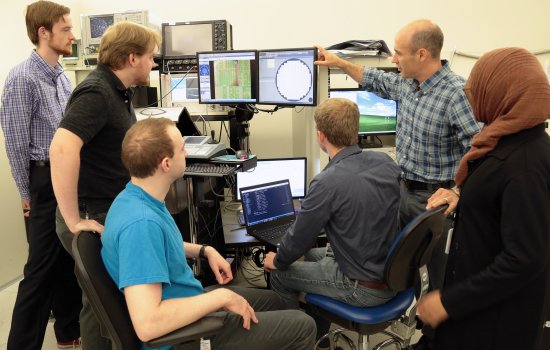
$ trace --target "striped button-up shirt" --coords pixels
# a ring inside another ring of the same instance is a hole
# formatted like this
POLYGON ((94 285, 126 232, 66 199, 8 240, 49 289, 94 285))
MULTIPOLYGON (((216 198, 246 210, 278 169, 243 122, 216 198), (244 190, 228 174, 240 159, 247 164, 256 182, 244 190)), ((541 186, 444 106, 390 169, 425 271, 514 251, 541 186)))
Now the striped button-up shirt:
POLYGON ((446 61, 443 61, 443 67, 420 85, 415 79, 405 79, 394 73, 388 73, 372 68, 364 68, 362 87, 383 97, 398 101, 398 109, 396 139, 396 160, 402 171, 402 175, 405 179, 431 183, 453 180, 460 160, 470 147, 472 136, 479 132, 481 126, 475 119, 471 108, 463 91, 464 79, 451 71, 446 61))
POLYGON ((63 116, 66 105, 71 93, 71 85, 69 79, 65 76, 63 68, 58 63, 55 68, 51 66, 39 55, 34 50, 28 59, 12 69, 5 81, 0 110, 0 123, 4 132, 6 151, 11 168, 12 174, 22 199, 30 199, 29 186, 29 169, 31 160, 49 160, 49 147, 54 134, 63 116))

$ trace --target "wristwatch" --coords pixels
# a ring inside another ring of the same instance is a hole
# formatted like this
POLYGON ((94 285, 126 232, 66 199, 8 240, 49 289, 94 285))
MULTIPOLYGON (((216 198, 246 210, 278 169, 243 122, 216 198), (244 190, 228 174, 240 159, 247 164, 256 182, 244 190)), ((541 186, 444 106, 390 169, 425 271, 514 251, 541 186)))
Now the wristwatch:
POLYGON ((202 245, 199 251, 199 258, 204 259, 206 259, 205 252, 206 247, 208 247, 208 245, 202 245))

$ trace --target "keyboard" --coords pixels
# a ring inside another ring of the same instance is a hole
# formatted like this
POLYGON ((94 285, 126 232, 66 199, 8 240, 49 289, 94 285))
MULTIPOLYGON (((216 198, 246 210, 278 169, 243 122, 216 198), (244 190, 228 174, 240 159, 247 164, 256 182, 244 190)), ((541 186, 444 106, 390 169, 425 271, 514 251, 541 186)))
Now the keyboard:
POLYGON ((255 233, 256 238, 262 241, 267 242, 275 246, 279 244, 282 238, 286 233, 288 229, 294 222, 290 222, 285 224, 264 230, 255 233))
POLYGON ((190 164, 186 166, 184 176, 202 176, 221 177, 233 174, 235 171, 235 167, 229 165, 221 164, 223 165, 203 164, 190 164))

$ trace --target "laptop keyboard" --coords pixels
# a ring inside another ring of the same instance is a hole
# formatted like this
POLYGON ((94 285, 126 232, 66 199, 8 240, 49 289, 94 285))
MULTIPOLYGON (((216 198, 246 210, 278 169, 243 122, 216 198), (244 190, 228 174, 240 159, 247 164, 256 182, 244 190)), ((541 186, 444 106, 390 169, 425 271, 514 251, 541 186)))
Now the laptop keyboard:
POLYGON ((261 239, 274 245, 277 245, 288 229, 293 223, 294 222, 290 222, 279 226, 268 229, 262 231, 256 232, 256 235, 261 239))

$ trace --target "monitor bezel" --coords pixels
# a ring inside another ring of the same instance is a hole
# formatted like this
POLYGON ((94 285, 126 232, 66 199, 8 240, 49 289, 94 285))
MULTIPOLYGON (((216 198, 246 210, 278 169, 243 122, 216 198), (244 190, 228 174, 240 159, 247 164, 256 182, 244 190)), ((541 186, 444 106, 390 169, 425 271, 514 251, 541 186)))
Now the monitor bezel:
POLYGON ((205 51, 197 52, 196 56, 197 64, 198 87, 199 91, 199 104, 216 104, 229 106, 233 106, 245 104, 256 104, 258 99, 257 96, 258 92, 257 88, 258 72, 258 50, 252 49, 254 50, 233 50, 211 51, 205 51), (207 101, 203 101, 201 97, 201 90, 200 67, 200 60, 199 56, 203 54, 219 54, 221 55, 229 53, 254 53, 254 60, 251 66, 253 70, 251 73, 251 78, 252 80, 251 85, 252 101, 240 100, 229 101, 225 100, 212 99, 207 101))
MULTIPOLYGON (((257 164, 266 161, 277 161, 300 160, 304 160, 304 196, 292 196, 293 199, 302 199, 306 197, 308 190, 307 176, 308 170, 308 164, 307 157, 286 157, 282 158, 267 158, 257 159, 257 164)), ((233 192, 235 201, 241 201, 238 195, 238 191, 240 191, 238 184, 238 173, 235 177, 235 181, 234 188, 233 192)), ((252 173, 255 171, 251 171, 248 173, 252 173)), ((279 180, 273 180, 276 181, 281 181, 279 180)), ((253 184, 249 186, 254 186, 253 184)))
MULTIPOLYGON (((364 136, 388 135, 394 135, 396 134, 396 130, 392 130, 394 131, 371 131, 363 132, 359 131, 357 135, 364 136)), ((366 89, 359 87, 355 88, 330 88, 328 92, 329 94, 329 98, 331 98, 331 92, 334 91, 351 91, 366 92, 371 93, 376 95, 374 92, 366 90, 366 89)), ((386 100, 390 100, 395 102, 396 106, 396 128, 397 126, 397 122, 399 103, 395 100, 390 99, 382 97, 381 97, 377 95, 377 96, 386 100)))
POLYGON ((298 106, 312 107, 317 106, 318 100, 318 94, 317 90, 318 80, 318 68, 314 62, 318 60, 318 49, 315 47, 302 47, 300 48, 293 48, 271 49, 266 49, 258 50, 258 79, 257 104, 268 105, 273 105, 285 107, 300 107, 298 106), (314 55, 313 60, 312 82, 313 92, 313 101, 306 103, 286 102, 282 103, 267 101, 262 101, 260 98, 260 60, 260 53, 265 52, 272 52, 295 51, 303 51, 306 50, 313 50, 314 55))

